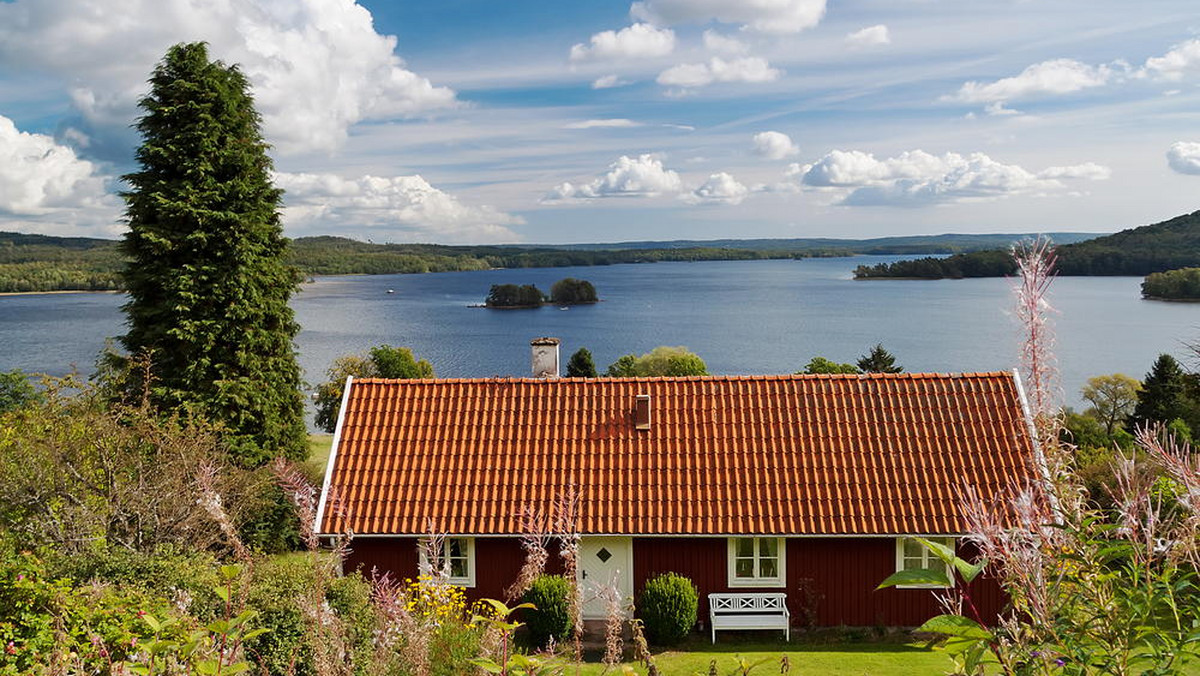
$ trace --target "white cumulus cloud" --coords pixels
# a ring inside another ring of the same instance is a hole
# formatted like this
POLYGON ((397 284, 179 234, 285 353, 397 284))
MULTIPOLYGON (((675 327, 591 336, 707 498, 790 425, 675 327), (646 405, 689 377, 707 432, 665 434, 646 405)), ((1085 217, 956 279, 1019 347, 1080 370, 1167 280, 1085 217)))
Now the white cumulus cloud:
POLYGON ((880 24, 861 29, 861 30, 848 34, 845 39, 850 46, 859 48, 891 44, 888 26, 880 24))
POLYGON ((106 191, 107 177, 91 162, 78 158, 71 148, 59 144, 50 136, 19 131, 9 118, 0 115, 0 214, 8 227, 18 226, 22 231, 61 235, 111 235, 119 231, 119 201, 106 191))
POLYGON ((770 159, 777 160, 798 154, 799 150, 788 135, 777 131, 766 131, 754 135, 752 139, 753 148, 756 153, 770 159))
POLYGON ((712 29, 704 30, 703 37, 703 43, 706 49, 710 51, 730 55, 739 55, 743 54, 748 50, 748 46, 743 42, 735 38, 724 35, 712 29))
POLYGON ((1181 80, 1187 74, 1194 72, 1200 72, 1200 39, 1192 39, 1174 47, 1163 56, 1148 58, 1139 74, 1152 76, 1166 80, 1175 81, 1181 80))
POLYGON ((1036 173, 1016 165, 1001 163, 980 152, 965 156, 955 153, 936 155, 920 150, 909 151, 892 158, 878 159, 871 154, 855 150, 850 151, 834 150, 809 167, 800 177, 804 185, 821 188, 840 188, 849 190, 840 204, 855 206, 917 206, 976 199, 992 199, 1019 194, 1047 194, 1063 190, 1063 180, 1104 180, 1112 174, 1108 168, 1094 163, 1055 167, 1036 173))
POLYGON ((507 227, 523 223, 523 219, 486 206, 467 206, 454 196, 436 188, 419 175, 383 177, 370 175, 350 178, 324 173, 276 173, 275 183, 285 190, 284 224, 290 233, 344 234, 357 237, 386 238, 390 241, 460 242, 469 243, 517 241, 519 237, 507 227))
POLYGON ((552 190, 543 200, 549 202, 574 199, 591 199, 613 197, 650 197, 680 192, 684 187, 677 172, 665 168, 660 158, 652 154, 643 154, 635 158, 623 156, 609 166, 609 170, 588 183, 580 185, 564 182, 552 190))
POLYGON ((1093 66, 1071 59, 1055 59, 1031 65, 1017 75, 987 83, 972 81, 965 83, 954 96, 948 98, 970 103, 995 103, 1041 95, 1055 95, 1073 93, 1084 89, 1102 86, 1111 82, 1117 73, 1107 65, 1093 66))
POLYGON ((713 20, 730 24, 738 24, 746 28, 764 33, 783 34, 795 33, 816 26, 825 14, 826 0, 740 0, 733 2, 726 0, 645 0, 632 4, 630 12, 634 17, 661 25, 670 25, 680 23, 703 23, 713 20))
POLYGON ((609 30, 592 35, 589 44, 578 43, 571 48, 570 57, 571 61, 653 58, 669 55, 674 49, 676 41, 674 32, 669 29, 661 29, 647 23, 637 23, 617 31, 609 30))
POLYGON ((746 57, 727 60, 713 56, 707 63, 681 64, 668 69, 659 74, 656 80, 660 85, 685 89, 702 87, 715 83, 757 83, 770 82, 779 78, 783 72, 778 69, 772 68, 766 60, 758 57, 746 57))
POLYGON ((727 172, 720 172, 710 175, 704 183, 695 189, 682 195, 681 198, 690 203, 720 205, 736 205, 742 203, 751 191, 727 172))
POLYGON ((20 0, 0 4, 0 60, 12 67, 52 73, 71 83, 71 95, 81 119, 77 134, 110 136, 126 134, 149 72, 171 44, 202 39, 210 44, 210 55, 229 63, 238 63, 251 82, 268 140, 284 152, 327 151, 337 148, 347 136, 347 128, 361 121, 417 116, 457 105, 456 94, 407 69, 396 53, 397 38, 376 33, 370 12, 352 0, 127 0, 118 8, 93 0, 20 0))
POLYGON ((1171 169, 1181 174, 1200 175, 1200 142, 1181 142, 1173 143, 1167 153, 1168 163, 1171 169))

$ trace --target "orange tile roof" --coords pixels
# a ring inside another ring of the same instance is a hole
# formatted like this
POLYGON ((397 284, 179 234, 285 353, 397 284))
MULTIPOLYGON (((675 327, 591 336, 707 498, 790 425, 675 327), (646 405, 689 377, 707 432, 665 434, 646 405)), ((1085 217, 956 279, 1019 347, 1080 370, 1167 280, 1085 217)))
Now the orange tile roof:
POLYGON ((1003 373, 712 377, 633 379, 537 379, 355 380, 351 386, 327 483, 338 507, 323 509, 322 533, 352 530, 359 534, 422 534, 433 528, 444 533, 485 535, 519 533, 519 514, 525 506, 548 511, 556 496, 572 485, 579 491, 579 530, 594 534, 873 534, 956 533, 964 531, 957 497, 963 485, 974 485, 985 499, 1030 470, 1033 450, 1014 374, 1003 373), (635 397, 649 394, 652 418, 649 430, 634 429, 635 397))

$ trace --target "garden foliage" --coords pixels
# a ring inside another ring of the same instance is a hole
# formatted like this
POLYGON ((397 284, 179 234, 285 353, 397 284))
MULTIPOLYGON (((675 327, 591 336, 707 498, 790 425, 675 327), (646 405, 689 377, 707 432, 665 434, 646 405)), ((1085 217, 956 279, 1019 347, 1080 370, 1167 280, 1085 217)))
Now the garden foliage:
POLYGON ((557 643, 561 644, 571 635, 574 623, 569 606, 569 598, 571 591, 571 583, 560 575, 542 575, 533 581, 522 600, 534 608, 523 613, 529 633, 530 641, 536 647, 544 647, 551 638, 557 643))
POLYGON ((697 621, 698 601, 698 590, 692 581, 686 577, 670 572, 655 577, 647 582, 639 598, 638 609, 639 615, 644 624, 646 635, 651 643, 659 645, 672 645, 678 643, 691 632, 697 621))

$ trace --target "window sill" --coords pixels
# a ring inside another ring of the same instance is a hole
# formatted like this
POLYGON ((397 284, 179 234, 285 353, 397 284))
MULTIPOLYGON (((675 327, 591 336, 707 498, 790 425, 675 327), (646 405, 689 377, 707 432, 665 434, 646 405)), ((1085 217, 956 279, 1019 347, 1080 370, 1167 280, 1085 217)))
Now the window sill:
POLYGON ((768 579, 758 579, 736 578, 728 580, 728 586, 732 588, 786 588, 786 583, 784 580, 776 578, 768 579))

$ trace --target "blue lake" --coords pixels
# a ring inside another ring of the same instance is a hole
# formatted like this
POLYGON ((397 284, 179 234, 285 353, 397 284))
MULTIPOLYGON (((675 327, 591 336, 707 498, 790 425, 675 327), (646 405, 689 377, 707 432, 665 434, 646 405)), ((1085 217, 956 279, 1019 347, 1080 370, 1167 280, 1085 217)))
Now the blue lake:
MULTIPOLYGON (((792 261, 671 263, 406 275, 326 277, 305 285, 292 302, 302 329, 296 341, 307 380, 318 383, 333 358, 384 343, 407 346, 432 362, 439 377, 529 375, 529 339, 553 335, 563 340, 563 363, 579 346, 591 349, 600 370, 624 353, 643 353, 658 345, 685 345, 702 356, 714 374, 793 373, 818 354, 838 361, 853 361, 879 342, 909 371, 970 371, 1010 369, 1017 365, 1018 335, 1009 280, 853 281, 851 272, 859 264, 896 260, 900 257, 859 257, 792 261), (592 281, 604 301, 590 306, 501 311, 469 307, 482 301, 492 283, 532 283, 547 291, 554 281, 570 275, 592 281)), ((1076 404, 1078 389, 1089 376, 1120 371, 1141 378, 1161 351, 1192 361, 1185 343, 1200 340, 1200 305, 1140 300, 1138 277, 1056 279, 1051 293, 1063 390, 1068 403, 1076 404)), ((84 293, 0 297, 0 369, 63 374, 74 365, 87 374, 106 337, 122 334, 121 295, 84 293)))

